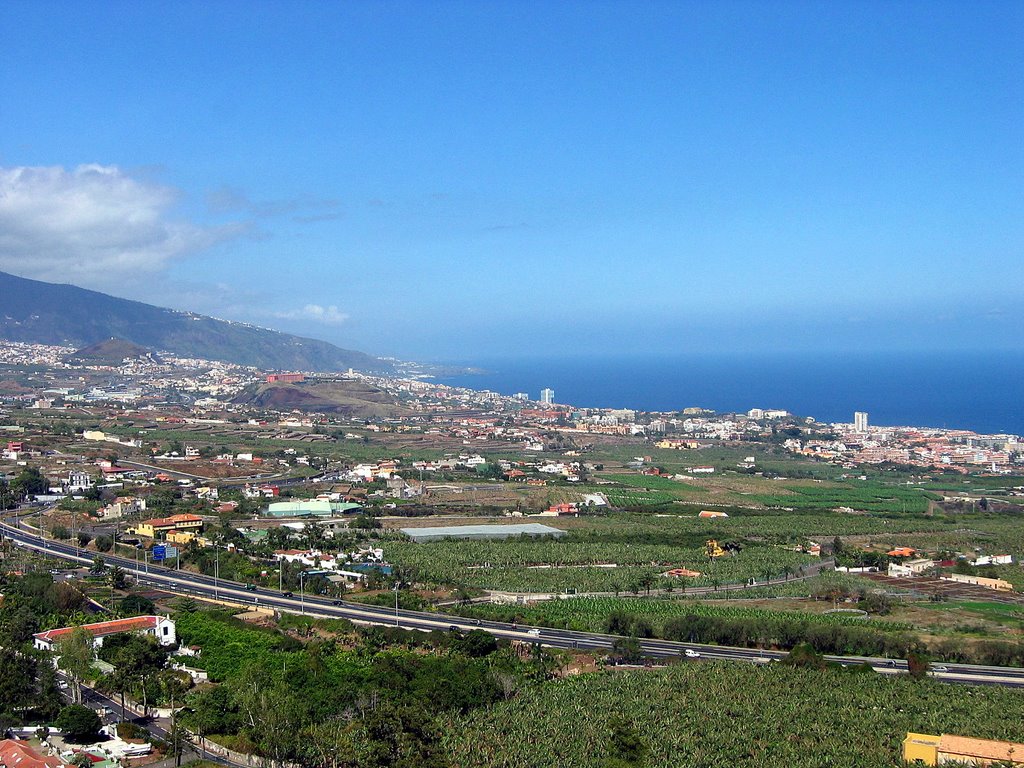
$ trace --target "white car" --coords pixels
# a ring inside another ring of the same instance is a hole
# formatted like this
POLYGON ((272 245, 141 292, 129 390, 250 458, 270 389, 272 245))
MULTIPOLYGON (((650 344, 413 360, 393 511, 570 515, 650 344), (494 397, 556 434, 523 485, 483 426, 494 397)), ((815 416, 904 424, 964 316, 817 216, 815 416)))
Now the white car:
POLYGON ((684 656, 688 658, 700 658, 701 654, 694 650, 688 648, 684 650, 684 656))

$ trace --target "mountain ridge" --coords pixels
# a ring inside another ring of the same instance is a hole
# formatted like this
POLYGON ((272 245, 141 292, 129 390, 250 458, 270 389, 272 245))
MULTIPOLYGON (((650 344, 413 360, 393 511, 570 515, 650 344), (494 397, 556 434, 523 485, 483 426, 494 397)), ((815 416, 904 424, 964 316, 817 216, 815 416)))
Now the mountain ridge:
POLYGON ((160 352, 168 352, 181 357, 193 357, 277 370, 339 371, 351 368, 368 372, 390 372, 392 364, 365 353, 341 348, 327 342, 233 321, 224 320, 121 298, 68 284, 49 283, 0 272, 0 338, 9 341, 73 346, 77 349, 115 338, 160 352))

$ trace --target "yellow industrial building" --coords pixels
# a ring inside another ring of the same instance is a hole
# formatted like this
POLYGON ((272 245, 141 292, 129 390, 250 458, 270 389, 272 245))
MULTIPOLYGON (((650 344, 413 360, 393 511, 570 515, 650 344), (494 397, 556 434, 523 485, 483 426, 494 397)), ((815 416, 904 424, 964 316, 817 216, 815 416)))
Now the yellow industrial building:
POLYGON ((144 537, 156 539, 161 537, 181 543, 187 543, 177 539, 171 539, 171 534, 191 534, 188 539, 201 532, 203 527, 203 518, 192 514, 177 514, 169 517, 152 519, 141 522, 133 529, 134 533, 144 537))
POLYGON ((1024 744, 1003 741, 980 739, 945 734, 941 736, 909 732, 903 743, 903 758, 906 763, 932 766, 952 763, 979 766, 987 766, 997 763, 1001 765, 1024 765, 1024 744))

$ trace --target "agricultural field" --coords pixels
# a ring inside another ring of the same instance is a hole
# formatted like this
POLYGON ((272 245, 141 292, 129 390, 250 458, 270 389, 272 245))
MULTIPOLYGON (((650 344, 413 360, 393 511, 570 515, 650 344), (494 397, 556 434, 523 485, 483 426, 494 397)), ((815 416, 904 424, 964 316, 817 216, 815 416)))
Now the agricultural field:
POLYGON ((791 574, 813 562, 814 558, 777 547, 753 544, 732 555, 711 559, 705 553, 702 540, 694 540, 692 536, 677 544, 657 544, 623 541, 578 541, 571 537, 561 540, 508 540, 496 542, 471 540, 455 540, 419 543, 400 541, 383 541, 385 557, 394 564, 414 569, 418 580, 431 584, 446 584, 516 592, 612 592, 651 587, 679 586, 678 579, 658 579, 661 573, 671 567, 687 567, 701 572, 703 576, 687 580, 690 585, 715 585, 781 575, 789 567, 791 574))
MULTIPOLYGON (((562 540, 454 541, 417 544, 384 538, 385 556, 398 565, 415 567, 418 578, 429 583, 459 585, 520 592, 562 592, 566 590, 611 592, 631 590, 642 579, 654 577, 671 567, 684 567, 701 572, 704 576, 686 581, 689 586, 721 584, 764 578, 766 572, 781 576, 787 566, 796 567, 817 561, 795 550, 811 541, 828 544, 837 536, 853 546, 869 545, 884 551, 901 545, 932 551, 986 552, 991 554, 1024 552, 1024 529, 1017 516, 992 514, 936 515, 889 513, 839 514, 811 509, 787 511, 728 508, 729 518, 699 518, 694 507, 672 507, 670 512, 620 512, 560 518, 553 523, 571 534, 562 540), (741 548, 735 555, 709 560, 703 549, 708 539, 738 544, 741 548)), ((1017 565, 1005 567, 1005 579, 1021 581, 1021 569, 1017 565)), ((679 586, 679 581, 658 582, 652 587, 679 586)))
POLYGON ((603 491, 611 505, 622 508, 655 507, 662 507, 673 503, 678 497, 672 493, 661 491, 651 491, 639 489, 628 489, 610 488, 603 491))
POLYGON ((445 730, 445 749, 453 764, 465 768, 580 768, 611 764, 624 743, 636 744, 645 768, 688 768, 741 765, 753 768, 816 768, 835 765, 847 768, 890 768, 901 763, 901 743, 908 731, 970 735, 981 738, 1019 740, 1024 714, 1024 696, 1019 691, 992 687, 952 687, 938 682, 831 669, 819 671, 772 664, 764 666, 697 662, 681 664, 661 671, 598 673, 548 683, 522 693, 518 698, 453 719, 445 730))
POLYGON ((940 500, 942 496, 912 488, 898 487, 866 482, 846 484, 817 484, 809 485, 788 483, 782 486, 786 493, 762 494, 751 495, 751 500, 767 507, 781 507, 791 509, 806 509, 823 510, 847 507, 855 510, 882 513, 923 513, 928 511, 930 501, 940 500))
POLYGON ((613 495, 620 500, 612 503, 625 507, 665 505, 672 501, 743 507, 761 507, 800 510, 832 511, 844 507, 864 512, 912 514, 928 512, 931 502, 941 500, 941 494, 915 487, 882 482, 878 480, 826 480, 817 479, 779 480, 727 470, 718 474, 691 478, 684 482, 661 476, 617 473, 603 474, 602 479, 616 484, 605 488, 611 502, 613 495), (635 504, 621 486, 644 491, 635 504))
POLYGON ((603 477, 616 483, 637 488, 666 491, 674 496, 688 492, 700 490, 694 486, 682 481, 662 476, 650 476, 638 474, 610 474, 603 477))
POLYGON ((793 621, 808 622, 824 626, 862 626, 880 631, 899 632, 911 630, 911 625, 877 618, 864 618, 846 613, 825 613, 821 611, 832 606, 828 603, 813 606, 818 612, 810 612, 712 604, 698 599, 660 598, 641 599, 622 597, 577 597, 565 599, 543 601, 525 605, 477 604, 460 609, 461 614, 474 617, 518 622, 527 624, 594 632, 606 632, 608 619, 613 613, 624 614, 647 621, 658 636, 667 620, 684 616, 691 616, 750 620, 758 622, 793 621))

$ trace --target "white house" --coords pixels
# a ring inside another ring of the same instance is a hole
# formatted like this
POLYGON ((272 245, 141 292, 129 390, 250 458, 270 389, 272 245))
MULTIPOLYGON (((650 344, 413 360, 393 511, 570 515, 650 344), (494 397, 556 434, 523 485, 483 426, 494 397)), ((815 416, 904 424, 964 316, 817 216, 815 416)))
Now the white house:
MULTIPOLYGON (((89 624, 80 626, 93 636, 94 647, 100 647, 106 637, 125 632, 136 632, 154 636, 161 645, 172 645, 177 642, 174 622, 168 617, 149 615, 89 624)), ((51 651, 55 649, 60 639, 70 634, 77 627, 66 627, 33 634, 33 645, 37 650, 51 651)))

